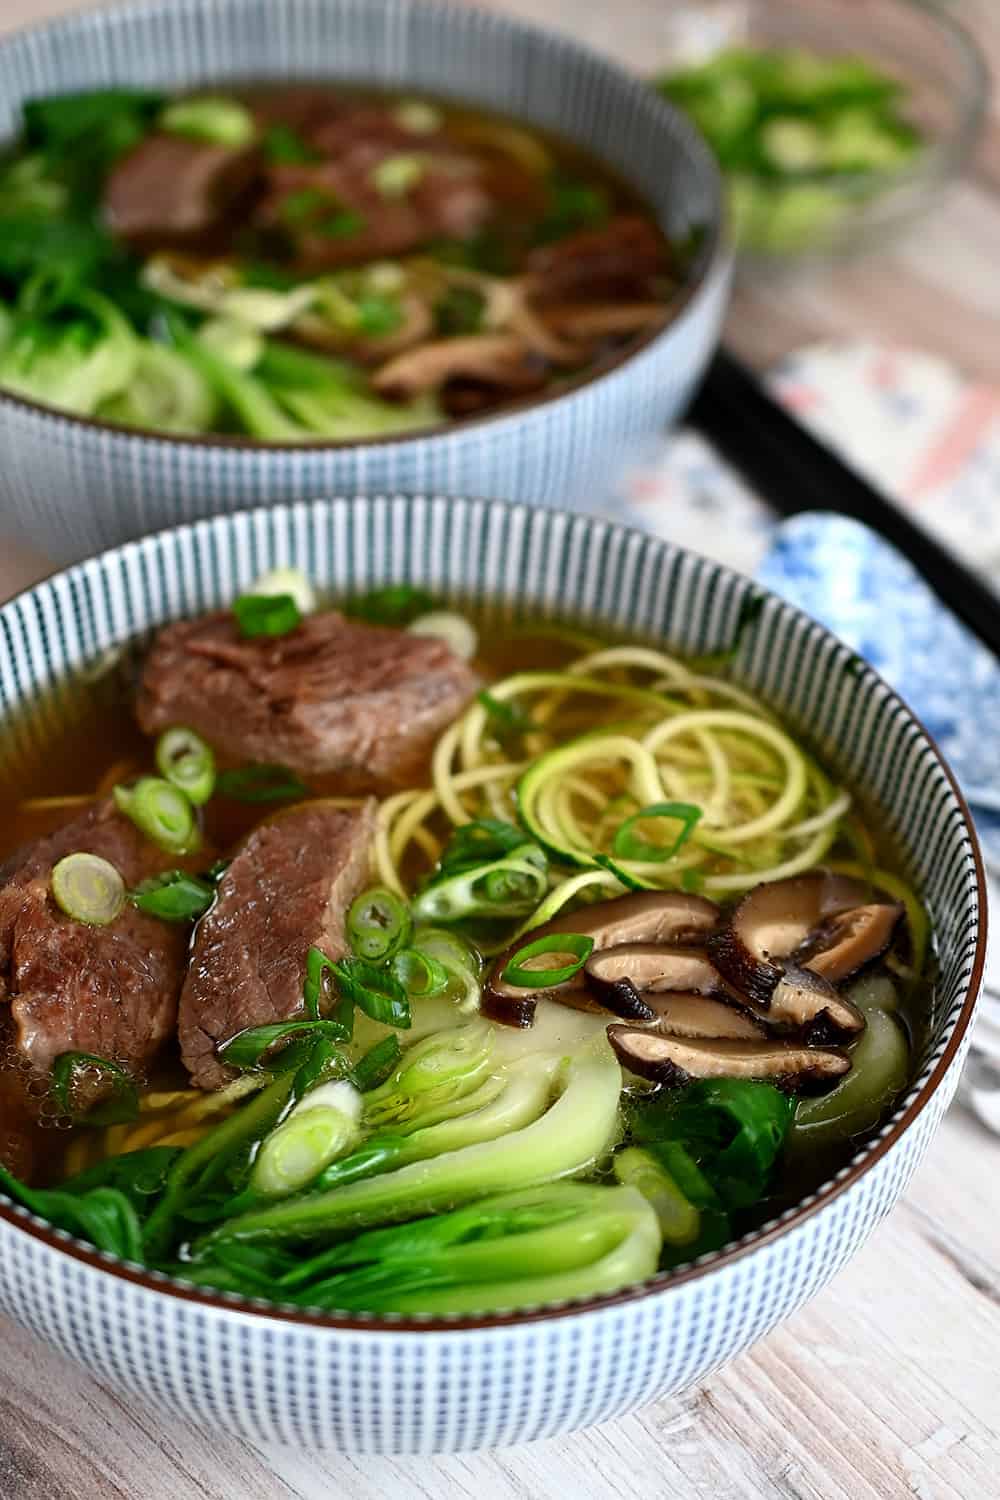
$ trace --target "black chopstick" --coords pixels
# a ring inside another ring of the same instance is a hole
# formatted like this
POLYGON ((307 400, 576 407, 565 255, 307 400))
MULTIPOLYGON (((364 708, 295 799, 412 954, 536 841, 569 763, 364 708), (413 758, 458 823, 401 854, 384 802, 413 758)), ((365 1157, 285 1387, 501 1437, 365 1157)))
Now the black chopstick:
POLYGON ((858 520, 893 544, 912 564, 942 601, 996 656, 1000 657, 1000 599, 989 586, 827 447, 805 430, 765 389, 759 380, 733 356, 721 350, 713 361, 688 414, 688 420, 749 483, 767 504, 785 517, 806 511, 828 511, 858 520))

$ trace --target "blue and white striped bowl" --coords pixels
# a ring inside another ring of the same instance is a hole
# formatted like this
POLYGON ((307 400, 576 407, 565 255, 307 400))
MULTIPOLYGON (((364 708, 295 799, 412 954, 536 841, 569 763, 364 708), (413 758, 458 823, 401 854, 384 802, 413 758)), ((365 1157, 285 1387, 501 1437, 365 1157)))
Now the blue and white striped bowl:
MULTIPOLYGON (((107 1380, 200 1424, 222 1426, 257 1440, 370 1452, 428 1452, 512 1444, 599 1422, 701 1379, 767 1331, 825 1284, 859 1247, 904 1190, 953 1095, 966 1049, 986 944, 982 869, 966 808, 933 743, 895 694, 847 648, 802 613, 766 593, 761 613, 741 637, 736 676, 801 732, 831 766, 882 811, 934 921, 940 964, 937 1013, 914 1083, 893 1117, 844 1169, 800 1205, 722 1252, 618 1294, 514 1316, 450 1320, 316 1316, 203 1292, 98 1254, 0 1198, 0 1309, 107 1380)), ((496 632, 517 619, 555 616, 702 654, 727 648, 758 589, 748 579, 641 533, 561 511, 438 498, 322 501, 216 518, 127 545, 55 576, 0 610, 0 753, 16 761, 59 730, 88 664, 108 650, 141 643, 163 622, 228 603, 264 569, 295 564, 338 595, 396 582, 424 585, 444 600, 485 599, 496 632)))
POLYGON ((622 173, 654 208, 666 230, 679 238, 703 233, 698 259, 663 328, 602 374, 494 417, 457 423, 430 433, 350 444, 274 447, 237 439, 156 437, 66 416, 0 393, 0 499, 5 529, 62 561, 198 516, 332 493, 407 490, 450 494, 475 493, 590 509, 609 495, 624 455, 658 433, 683 409, 716 341, 726 301, 731 264, 722 242, 720 182, 710 154, 685 121, 641 82, 573 41, 473 8, 396 0, 156 0, 53 22, 0 42, 0 140, 16 128, 20 102, 31 95, 120 84, 192 87, 204 81, 327 77, 472 100, 541 126, 583 145, 622 173))

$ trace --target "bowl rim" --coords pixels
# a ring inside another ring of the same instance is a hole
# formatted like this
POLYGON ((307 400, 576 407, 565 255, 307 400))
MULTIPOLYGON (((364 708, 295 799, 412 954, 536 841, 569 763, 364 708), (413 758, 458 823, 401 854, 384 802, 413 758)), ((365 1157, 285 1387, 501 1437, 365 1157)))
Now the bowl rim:
MULTIPOLYGON (((290 443, 269 442, 233 434, 170 433, 83 416, 0 388, 0 412, 8 407, 50 423, 138 444, 160 443, 173 450, 221 451, 265 455, 329 452, 335 454, 391 448, 465 435, 548 408, 608 379, 665 337, 733 260, 726 193, 722 174, 713 152, 687 116, 650 86, 650 81, 609 56, 563 32, 504 12, 486 13, 497 28, 529 45, 555 40, 564 52, 598 61, 610 78, 654 107, 695 152, 711 201, 706 232, 681 282, 650 327, 584 371, 560 383, 556 389, 520 397, 489 413, 439 422, 425 428, 373 437, 332 441, 321 438, 290 443)), ((0 39, 0 54, 23 40, 86 29, 96 21, 152 20, 167 2, 120 4, 109 3, 17 28, 0 39)), ((480 8, 452 0, 404 0, 409 9, 429 18, 483 13, 480 8)), ((573 145, 573 137, 558 130, 554 133, 573 145)), ((620 174, 633 186, 627 171, 620 174)))
MULTIPOLYGON (((868 663, 858 679, 880 685, 903 710, 922 735, 949 786, 969 846, 975 878, 977 927, 975 952, 960 1009, 941 1054, 916 1096, 849 1164, 777 1218, 719 1250, 673 1270, 655 1272, 651 1277, 615 1291, 511 1312, 475 1315, 334 1314, 203 1288, 160 1272, 148 1270, 99 1250, 54 1227, 0 1193, 0 1222, 99 1272, 105 1272, 147 1292, 162 1294, 214 1312, 268 1320, 316 1332, 380 1335, 469 1334, 509 1330, 555 1320, 605 1312, 680 1289, 716 1271, 725 1270, 803 1226, 852 1188, 888 1154, 931 1102, 952 1067, 970 1027, 984 974, 988 927, 986 878, 981 849, 969 806, 953 772, 932 735, 902 697, 868 663)), ((0 613, 79 570, 153 546, 159 548, 167 537, 189 537, 196 552, 198 533, 251 522, 257 511, 246 509, 162 529, 53 571, 0 605, 0 613)), ((384 495, 345 494, 271 507, 280 514, 345 509, 357 504, 370 506, 382 499, 429 506, 437 496, 433 493, 391 491, 384 495)), ((556 507, 543 508, 563 520, 606 526, 611 534, 642 536, 665 552, 702 559, 729 580, 742 577, 735 570, 680 545, 650 535, 624 523, 556 507)), ((837 635, 763 584, 754 581, 756 590, 779 607, 776 620, 789 615, 842 646, 837 635)), ((529 519, 539 508, 522 503, 463 496, 464 502, 520 514, 529 519)))

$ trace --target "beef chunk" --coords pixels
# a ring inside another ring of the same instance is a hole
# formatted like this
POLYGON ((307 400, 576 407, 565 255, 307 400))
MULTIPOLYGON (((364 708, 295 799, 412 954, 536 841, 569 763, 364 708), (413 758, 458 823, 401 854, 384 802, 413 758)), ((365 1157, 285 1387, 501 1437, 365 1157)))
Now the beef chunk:
POLYGON ((56 1056, 71 1049, 91 1052, 142 1070, 173 1030, 186 953, 187 931, 144 915, 129 906, 108 927, 91 927, 68 918, 55 904, 50 893, 51 868, 65 855, 78 849, 100 855, 114 864, 130 887, 164 867, 166 857, 105 799, 68 825, 34 844, 8 865, 0 882, 0 1002, 9 1003, 14 1045, 34 1070, 47 1072, 56 1056))
POLYGON ((601 228, 582 231, 532 251, 528 261, 529 281, 534 298, 540 303, 594 299, 647 300, 656 277, 668 271, 667 245, 649 220, 639 215, 618 215, 601 228))
POLYGON ((345 953, 344 917, 347 908, 368 880, 370 849, 375 827, 374 803, 348 810, 319 801, 297 805, 256 829, 233 859, 220 883, 217 902, 199 925, 181 999, 179 1032, 184 1062, 197 1086, 216 1089, 232 1075, 216 1059, 214 1047, 246 1028, 282 1020, 300 1013, 308 949, 314 945, 334 960, 345 953))
POLYGON ((227 147, 167 134, 154 134, 147 137, 115 166, 105 187, 104 216, 110 230, 126 239, 152 246, 166 243, 195 244, 211 239, 237 207, 256 176, 259 157, 253 149, 227 147))
POLYGON ((139 724, 148 734, 179 723, 192 727, 225 755, 239 760, 280 763, 304 775, 336 773, 346 788, 369 790, 404 785, 420 772, 437 736, 471 698, 478 684, 474 672, 440 640, 345 619, 337 611, 308 616, 297 630, 280 637, 241 638, 229 612, 169 626, 159 634, 146 664, 137 706, 139 724))
POLYGON ((405 192, 387 195, 378 190, 375 173, 380 163, 397 154, 380 141, 363 143, 339 159, 308 165, 275 166, 268 172, 266 192, 255 215, 258 226, 268 232, 278 231, 287 242, 293 263, 304 272, 322 271, 373 259, 398 257, 440 238, 466 238, 485 226, 494 206, 476 163, 462 156, 425 153, 418 180, 405 192))

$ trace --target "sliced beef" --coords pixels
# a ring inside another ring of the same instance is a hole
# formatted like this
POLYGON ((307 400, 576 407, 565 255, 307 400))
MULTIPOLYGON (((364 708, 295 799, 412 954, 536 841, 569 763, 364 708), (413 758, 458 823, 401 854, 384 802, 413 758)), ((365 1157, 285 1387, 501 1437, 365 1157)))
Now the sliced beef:
POLYGON ((237 211, 257 177, 259 161, 255 149, 226 147, 163 133, 148 136, 115 166, 106 184, 103 207, 104 220, 113 232, 140 245, 157 246, 170 243, 189 245, 209 242, 226 229, 226 223, 237 211))
POLYGON ((615 216, 601 228, 581 231, 531 252, 528 261, 529 280, 533 297, 539 304, 573 302, 580 300, 644 300, 651 296, 653 281, 669 270, 666 243, 649 220, 639 215, 615 216))
POLYGON ((112 1058, 140 1072, 173 1030, 186 955, 187 931, 142 914, 129 905, 111 925, 95 928, 70 919, 56 907, 50 892, 51 869, 64 855, 77 850, 98 854, 114 864, 129 887, 165 867, 165 856, 105 799, 57 832, 38 841, 8 864, 0 884, 0 1010, 9 1005, 13 1045, 34 1071, 47 1071, 60 1052, 80 1050, 112 1058))
POLYGON ((197 1087, 220 1088, 233 1075, 216 1059, 215 1047, 246 1028, 286 1019, 301 1012, 307 953, 313 945, 335 960, 345 954, 344 920, 346 909, 367 881, 375 822, 374 803, 348 810, 317 801, 294 807, 254 831, 230 864, 219 885, 218 901, 198 926, 180 1006, 179 1033, 184 1061, 197 1087))
POLYGON ((476 161, 453 153, 421 153, 420 177, 405 191, 388 195, 380 192, 374 176, 379 165, 391 157, 414 152, 411 139, 403 151, 378 140, 362 142, 342 156, 315 164, 278 166, 269 169, 265 194, 255 215, 258 227, 271 235, 278 233, 293 264, 305 273, 322 271, 376 258, 395 258, 439 238, 468 238, 484 226, 492 213, 492 200, 476 161))
POLYGON ((420 773, 438 734, 470 700, 479 683, 473 671, 440 640, 349 620, 335 611, 308 616, 299 628, 282 637, 241 638, 228 611, 169 626, 159 634, 145 666, 137 707, 139 723, 148 734, 179 723, 192 727, 225 755, 241 762, 276 762, 307 776, 336 773, 340 785, 351 790, 373 790, 402 785, 420 773))

